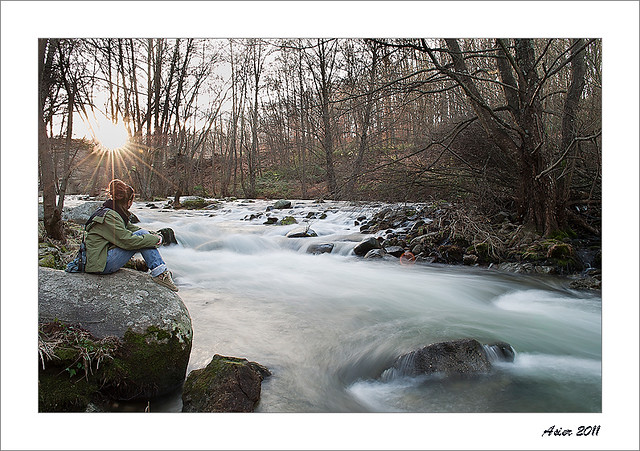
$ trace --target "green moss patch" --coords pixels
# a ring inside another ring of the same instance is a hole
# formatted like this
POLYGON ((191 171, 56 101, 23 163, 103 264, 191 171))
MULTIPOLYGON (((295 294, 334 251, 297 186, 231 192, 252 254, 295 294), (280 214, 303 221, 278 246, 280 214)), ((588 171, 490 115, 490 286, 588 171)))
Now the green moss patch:
POLYGON ((99 398, 99 386, 97 382, 94 378, 88 379, 82 376, 70 377, 60 373, 58 367, 51 367, 40 371, 38 383, 38 408, 39 412, 81 412, 85 411, 89 403, 94 401, 99 398))
POLYGON ((127 331, 118 354, 105 368, 103 376, 103 391, 113 397, 118 398, 153 397, 171 390, 183 383, 191 349, 191 341, 185 339, 177 328, 170 332, 154 327, 150 327, 142 334, 127 331))
POLYGON ((89 402, 102 398, 100 391, 101 382, 100 374, 105 367, 105 363, 112 359, 118 350, 119 342, 115 337, 107 337, 101 340, 97 339, 84 329, 64 324, 58 321, 39 325, 38 336, 39 360, 40 365, 38 390, 39 412, 65 412, 84 411, 89 402))
POLYGON ((218 202, 211 200, 207 200, 201 197, 197 197, 193 198, 186 199, 180 202, 179 208, 188 209, 203 209, 218 202))
POLYGON ((39 394, 40 411, 82 411, 91 400, 107 398, 118 399, 152 398, 177 388, 184 380, 192 341, 177 328, 171 332, 150 326, 143 334, 126 331, 123 341, 111 336, 98 340, 85 330, 56 321, 39 326, 39 355, 40 359, 39 394))
POLYGON ((280 225, 289 225, 296 224, 299 222, 292 216, 287 216, 277 223, 280 225))
POLYGON ((262 380, 271 374, 268 369, 254 362, 250 362, 245 359, 215 355, 206 367, 191 372, 185 382, 183 390, 183 411, 188 412, 252 412, 259 400, 262 380))

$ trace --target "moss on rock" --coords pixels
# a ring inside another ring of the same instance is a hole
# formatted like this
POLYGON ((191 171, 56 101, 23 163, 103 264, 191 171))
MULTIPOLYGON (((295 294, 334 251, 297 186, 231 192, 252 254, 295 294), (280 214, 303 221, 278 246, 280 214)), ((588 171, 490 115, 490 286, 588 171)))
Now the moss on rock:
POLYGON ((207 367, 192 371, 186 379, 183 390, 183 412, 252 412, 259 401, 261 390, 261 381, 271 373, 265 367, 254 362, 250 362, 245 359, 215 355, 207 367))
POLYGON ((99 391, 99 386, 97 380, 93 377, 89 379, 83 376, 71 377, 67 372, 60 373, 60 368, 55 365, 44 370, 40 370, 38 384, 38 408, 39 412, 81 412, 85 411, 89 403, 94 401, 100 398, 99 391))
POLYGON ((65 324, 59 321, 39 325, 38 334, 40 365, 38 388, 39 412, 67 412, 84 411, 88 403, 102 398, 100 391, 102 383, 101 375, 105 367, 104 363, 112 358, 118 347, 118 341, 112 337, 99 340, 94 337, 86 330, 65 324))
POLYGON ((180 204, 181 208, 188 209, 203 209, 211 205, 216 203, 215 201, 207 200, 201 197, 197 197, 193 198, 188 198, 181 201, 180 204))
POLYGON ((39 258, 38 265, 44 267, 52 268, 55 269, 59 269, 57 264, 56 266, 56 260, 54 255, 52 254, 45 254, 39 258))
POLYGON ((279 225, 289 225, 296 224, 299 222, 292 216, 286 216, 286 217, 279 221, 278 224, 279 225))
POLYGON ((39 375, 39 411, 83 411, 89 402, 104 398, 119 399, 150 398, 175 389, 183 383, 191 345, 176 327, 172 333, 150 326, 143 335, 128 331, 122 342, 112 337, 100 341, 84 330, 58 322, 40 325, 39 343, 41 364, 39 375))
POLYGON ((118 353, 105 367, 103 375, 103 385, 102 392, 116 399, 123 399, 147 397, 154 397, 173 390, 180 386, 184 380, 191 347, 191 339, 186 340, 181 331, 177 327, 171 332, 155 327, 149 327, 144 333, 126 332, 118 353))

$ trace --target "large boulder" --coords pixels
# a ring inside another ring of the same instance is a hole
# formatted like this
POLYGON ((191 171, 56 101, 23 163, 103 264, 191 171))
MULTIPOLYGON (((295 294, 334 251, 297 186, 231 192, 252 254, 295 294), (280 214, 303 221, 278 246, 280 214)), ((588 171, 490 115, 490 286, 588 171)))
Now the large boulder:
POLYGON ((255 362, 251 362, 245 359, 215 355, 206 367, 191 371, 185 382, 182 395, 183 407, 183 412, 252 412, 260 399, 262 380, 271 375, 267 368, 255 362))
MULTIPOLYGON (((193 332, 189 313, 178 294, 152 281, 149 275, 125 268, 111 275, 97 275, 81 273, 71 273, 39 267, 39 330, 57 328, 66 331, 81 331, 90 352, 107 339, 115 345, 110 354, 99 361, 96 368, 91 368, 92 360, 84 358, 85 367, 77 370, 83 370, 88 382, 95 382, 101 394, 112 399, 151 398, 174 391, 184 382, 191 349, 193 332)), ((60 377, 69 379, 69 364, 63 355, 52 352, 49 359, 43 359, 42 365, 46 368, 53 366, 62 366, 63 373, 60 377)), ((81 349, 81 354, 89 357, 90 353, 81 349)), ((49 406, 56 404, 50 401, 49 406)))
POLYGON ((87 201, 77 206, 72 208, 68 211, 63 213, 63 219, 75 222, 79 224, 85 224, 85 223, 91 215, 94 212, 101 206, 103 205, 104 201, 87 201))
POLYGON ((492 362, 499 361, 513 362, 516 353, 508 343, 501 342, 486 346, 474 339, 462 339, 454 341, 436 343, 398 357, 390 369, 386 371, 385 377, 401 375, 402 376, 414 376, 437 373, 447 375, 467 375, 487 373, 492 369, 492 362))
MULTIPOLYGON (((63 206, 62 217, 63 220, 70 221, 80 224, 84 224, 92 213, 104 203, 103 201, 86 201, 75 207, 63 206)), ((43 220, 44 215, 43 204, 38 204, 38 219, 43 220)))

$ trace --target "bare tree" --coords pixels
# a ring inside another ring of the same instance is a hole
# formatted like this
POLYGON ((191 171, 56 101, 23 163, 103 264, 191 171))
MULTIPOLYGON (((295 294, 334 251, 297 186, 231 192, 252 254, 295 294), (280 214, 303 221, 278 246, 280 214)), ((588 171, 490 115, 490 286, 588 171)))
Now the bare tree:
POLYGON ((557 181, 547 169, 552 163, 552 146, 543 127, 542 91, 549 80, 585 49, 579 43, 571 56, 556 58, 550 68, 541 67, 543 59, 536 52, 533 39, 516 39, 512 46, 507 40, 496 39, 497 50, 494 57, 500 74, 504 97, 502 104, 497 107, 491 104, 478 87, 482 79, 469 70, 465 53, 456 39, 446 39, 447 50, 435 49, 423 39, 420 44, 422 50, 428 53, 435 66, 461 87, 489 138, 505 153, 517 156, 519 180, 518 193, 518 208, 525 222, 529 222, 545 233, 550 233, 560 228, 557 188, 557 181), (508 117, 498 114, 501 106, 507 107, 508 117), (449 56, 450 62, 438 58, 438 53, 449 56))
POLYGON ((337 186, 334 162, 334 115, 332 103, 333 99, 333 92, 337 53, 337 40, 333 39, 317 39, 310 52, 307 59, 308 68, 312 74, 314 82, 317 98, 319 104, 322 129, 322 134, 321 143, 325 159, 326 179, 328 194, 333 197, 337 195, 337 186))
POLYGON ((47 233, 53 239, 66 241, 63 233, 61 210, 56 207, 55 175, 51 149, 46 125, 51 117, 47 117, 46 104, 51 95, 51 90, 55 82, 53 70, 55 52, 58 44, 58 39, 39 39, 38 44, 39 81, 38 124, 38 151, 40 171, 40 180, 43 196, 44 226, 47 233))
POLYGON ((368 71, 366 79, 361 79, 356 75, 353 76, 354 90, 364 91, 363 94, 354 93, 355 97, 353 102, 355 102, 354 113, 355 118, 358 142, 350 176, 347 181, 344 190, 344 195, 350 199, 354 199, 357 181, 361 174, 364 160, 364 156, 370 145, 370 136, 371 130, 372 114, 374 107, 374 103, 377 98, 377 87, 379 77, 378 70, 381 51, 382 47, 378 42, 371 40, 366 40, 361 53, 366 53, 366 57, 359 52, 357 55, 353 55, 352 64, 356 64, 357 61, 366 61, 366 66, 368 66, 368 71))

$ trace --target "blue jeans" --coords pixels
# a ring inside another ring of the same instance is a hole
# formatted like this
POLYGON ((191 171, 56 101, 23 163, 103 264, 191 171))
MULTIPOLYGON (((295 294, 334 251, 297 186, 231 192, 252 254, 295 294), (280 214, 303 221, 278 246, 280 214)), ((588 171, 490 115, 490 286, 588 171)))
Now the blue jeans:
MULTIPOLYGON (((108 250, 106 266, 102 274, 110 274, 117 271, 121 268, 138 252, 140 252, 151 272, 151 276, 155 277, 163 273, 167 268, 167 267, 159 252, 156 248, 146 248, 134 250, 127 250, 116 247, 115 248, 108 250)), ((133 233, 135 235, 140 235, 149 234, 150 232, 141 229, 133 233)))

